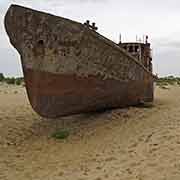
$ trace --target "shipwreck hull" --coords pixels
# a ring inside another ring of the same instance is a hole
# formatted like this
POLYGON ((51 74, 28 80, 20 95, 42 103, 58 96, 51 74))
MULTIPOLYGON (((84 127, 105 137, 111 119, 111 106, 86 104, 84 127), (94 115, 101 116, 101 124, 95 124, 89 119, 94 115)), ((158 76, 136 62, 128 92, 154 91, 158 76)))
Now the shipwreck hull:
POLYGON ((30 103, 35 111, 42 116, 50 118, 56 118, 61 116, 104 109, 121 107, 138 104, 142 102, 153 102, 153 74, 149 71, 133 57, 124 50, 111 41, 102 36, 96 32, 88 28, 84 25, 70 20, 15 5, 11 5, 5 17, 5 26, 11 42, 13 46, 17 49, 21 56, 22 67, 23 69, 26 87, 30 103))
POLYGON ((143 102, 153 102, 153 94, 147 94, 150 92, 149 87, 153 87, 153 80, 142 81, 120 82, 117 80, 109 79, 103 80, 103 78, 95 76, 84 77, 80 77, 75 75, 64 74, 60 75, 44 72, 33 71, 29 69, 25 69, 24 72, 27 90, 29 99, 32 106, 35 111, 42 116, 46 117, 55 118, 61 116, 80 113, 84 112, 88 112, 111 108, 124 107, 130 105, 136 105, 143 102), (142 96, 146 93, 146 97, 142 96))

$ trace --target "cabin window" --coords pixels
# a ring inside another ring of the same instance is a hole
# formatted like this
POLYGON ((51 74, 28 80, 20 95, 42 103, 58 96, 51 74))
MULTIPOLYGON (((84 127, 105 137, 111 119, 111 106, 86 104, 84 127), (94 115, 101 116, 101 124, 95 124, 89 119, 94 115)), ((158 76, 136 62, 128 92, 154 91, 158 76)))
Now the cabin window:
POLYGON ((133 46, 129 46, 129 51, 130 53, 133 52, 133 46))
POLYGON ((138 52, 139 51, 139 47, 137 46, 135 46, 135 52, 138 52))

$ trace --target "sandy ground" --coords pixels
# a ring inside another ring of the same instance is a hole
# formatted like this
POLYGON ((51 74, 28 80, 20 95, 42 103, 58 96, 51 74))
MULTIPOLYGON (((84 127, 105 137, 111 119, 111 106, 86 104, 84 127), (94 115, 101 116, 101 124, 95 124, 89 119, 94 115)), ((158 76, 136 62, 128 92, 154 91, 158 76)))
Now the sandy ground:
POLYGON ((173 86, 168 90, 156 88, 156 98, 153 107, 145 108, 132 107, 127 109, 118 109, 102 113, 92 114, 84 114, 62 118, 58 120, 49 120, 39 117, 31 108, 27 99, 26 93, 24 88, 20 87, 0 85, 0 180, 97 180, 163 180, 180 180, 180 87, 173 86), (70 136, 65 140, 59 140, 52 137, 53 133, 62 128, 69 128, 70 136))

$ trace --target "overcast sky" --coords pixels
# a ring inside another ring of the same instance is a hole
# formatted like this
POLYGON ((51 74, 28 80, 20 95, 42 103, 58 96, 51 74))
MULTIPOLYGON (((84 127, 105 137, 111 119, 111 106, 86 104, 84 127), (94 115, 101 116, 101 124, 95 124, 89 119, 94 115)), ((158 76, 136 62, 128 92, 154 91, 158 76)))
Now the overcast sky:
POLYGON ((4 73, 7 76, 18 76, 22 75, 21 65, 19 56, 17 52, 10 44, 4 28, 3 19, 8 7, 12 3, 26 6, 35 9, 40 10, 75 20, 83 23, 88 19, 92 21, 95 21, 99 29, 98 31, 103 35, 118 43, 119 35, 121 32, 123 41, 136 41, 136 34, 140 38, 147 34, 153 50, 153 60, 154 72, 161 76, 172 75, 180 76, 180 0, 153 0, 149 1, 145 0, 103 0, 34 0, 0 0, 0 72, 4 73))

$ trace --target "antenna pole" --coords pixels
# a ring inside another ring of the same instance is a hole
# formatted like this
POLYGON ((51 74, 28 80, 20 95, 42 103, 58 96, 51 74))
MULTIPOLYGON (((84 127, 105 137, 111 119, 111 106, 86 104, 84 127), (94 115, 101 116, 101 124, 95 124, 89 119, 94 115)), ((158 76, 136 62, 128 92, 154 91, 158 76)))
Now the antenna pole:
POLYGON ((119 39, 119 44, 123 43, 122 42, 122 41, 121 37, 122 39, 121 34, 120 32, 119 39))
POLYGON ((148 41, 148 36, 146 34, 146 42, 145 42, 147 45, 148 41))
POLYGON ((143 43, 145 43, 145 35, 143 35, 143 43))

